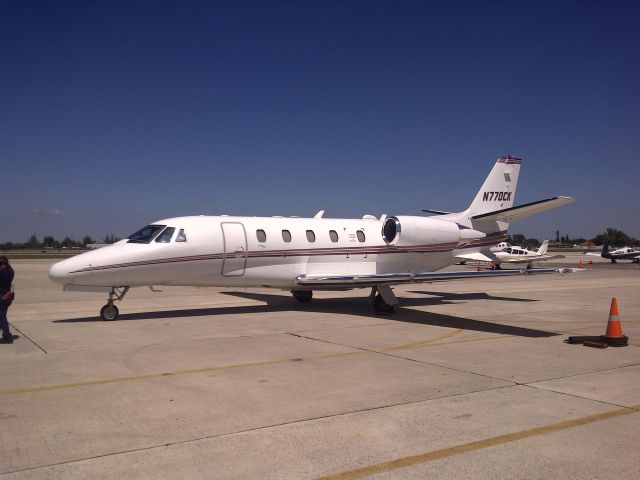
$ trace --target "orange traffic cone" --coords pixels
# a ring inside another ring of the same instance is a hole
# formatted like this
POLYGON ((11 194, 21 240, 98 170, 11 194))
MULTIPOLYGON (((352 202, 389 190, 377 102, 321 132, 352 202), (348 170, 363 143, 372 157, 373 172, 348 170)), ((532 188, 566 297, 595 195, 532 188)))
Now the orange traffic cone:
POLYGON ((582 268, 583 267, 583 263, 581 258, 579 261, 578 268, 582 268))
POLYGON ((610 311, 607 327, 606 334, 601 336, 602 340, 606 341, 609 346, 613 346, 615 347, 628 345, 628 337, 622 334, 621 323, 620 325, 619 316, 617 301, 615 297, 613 297, 611 302, 610 311))

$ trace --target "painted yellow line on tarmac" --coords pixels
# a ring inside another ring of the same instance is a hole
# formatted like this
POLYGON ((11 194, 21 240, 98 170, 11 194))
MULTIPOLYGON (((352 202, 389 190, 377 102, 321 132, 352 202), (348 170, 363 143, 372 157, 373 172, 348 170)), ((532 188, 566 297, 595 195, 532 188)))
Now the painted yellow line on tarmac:
POLYGON ((624 408, 607 412, 559 422, 521 431, 467 443, 394 460, 352 470, 321 477, 315 480, 347 480, 363 478, 369 476, 436 460, 473 451, 509 443, 524 439, 543 435, 596 422, 627 415, 639 413, 640 405, 624 408))
POLYGON ((224 370, 256 367, 283 364, 304 361, 345 356, 354 355, 359 355, 369 352, 356 351, 354 352, 346 352, 302 358, 276 359, 276 360, 209 367, 205 367, 196 369, 182 370, 167 372, 114 378, 65 384, 56 384, 45 386, 31 387, 8 390, 0 390, 0 395, 18 394, 81 387, 95 385, 100 385, 123 382, 152 379, 173 376, 185 375, 224 370))
POLYGON ((376 352, 386 352, 398 350, 419 348, 425 346, 440 342, 446 339, 457 335, 463 332, 463 329, 458 328, 444 335, 427 340, 403 345, 401 345, 374 350, 376 352))
POLYGON ((418 348, 441 341, 461 333, 463 329, 457 329, 446 334, 416 343, 396 346, 378 350, 359 350, 312 356, 300 358, 294 358, 280 359, 238 364, 217 366, 140 375, 121 377, 73 383, 59 384, 4 390, 0 390, 0 395, 5 395, 40 392, 47 391, 82 387, 87 386, 108 384, 153 379, 165 377, 186 375, 226 370, 285 364, 296 362, 317 360, 380 353, 406 348, 418 348))

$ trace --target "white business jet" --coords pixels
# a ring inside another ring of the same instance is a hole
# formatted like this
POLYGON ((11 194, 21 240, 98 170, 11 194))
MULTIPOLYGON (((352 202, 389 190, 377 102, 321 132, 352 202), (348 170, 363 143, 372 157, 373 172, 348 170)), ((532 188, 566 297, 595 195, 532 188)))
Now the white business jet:
POLYGON ((264 287, 289 290, 299 302, 311 301, 313 290, 343 290, 371 287, 371 296, 376 312, 391 312, 398 301, 390 287, 397 284, 532 273, 567 273, 577 269, 550 269, 443 272, 438 271, 459 261, 456 255, 473 252, 505 240, 509 221, 572 202, 570 197, 556 197, 520 206, 512 207, 522 160, 510 157, 500 157, 469 207, 464 212, 444 213, 437 217, 408 216, 374 217, 368 215, 361 219, 322 219, 323 210, 313 218, 194 216, 171 218, 154 222, 115 244, 61 261, 51 267, 49 274, 51 280, 64 286, 66 291, 105 291, 109 299, 99 314, 106 320, 115 320, 119 313, 114 301, 123 299, 130 287, 163 285, 170 286, 264 287))

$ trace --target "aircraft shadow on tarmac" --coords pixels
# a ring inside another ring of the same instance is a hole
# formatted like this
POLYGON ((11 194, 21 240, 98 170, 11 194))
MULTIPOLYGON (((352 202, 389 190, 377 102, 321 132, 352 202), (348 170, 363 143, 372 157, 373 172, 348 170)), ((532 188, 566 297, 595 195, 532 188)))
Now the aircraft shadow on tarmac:
MULTIPOLYGON (((495 323, 407 308, 450 303, 454 301, 475 300, 489 300, 531 302, 537 300, 506 297, 497 297, 482 293, 473 293, 457 294, 420 291, 415 293, 432 295, 432 298, 401 298, 401 305, 396 307, 396 313, 390 316, 379 316, 373 312, 368 297, 356 298, 352 297, 323 299, 315 299, 309 303, 299 303, 289 296, 244 292, 222 292, 223 294, 266 303, 263 305, 227 306, 207 308, 184 309, 121 314, 116 322, 123 321, 204 316, 211 316, 284 312, 310 312, 360 316, 378 318, 393 321, 442 327, 534 338, 556 336, 556 333, 509 325, 495 323)), ((56 320, 52 323, 104 322, 98 316, 56 320)))

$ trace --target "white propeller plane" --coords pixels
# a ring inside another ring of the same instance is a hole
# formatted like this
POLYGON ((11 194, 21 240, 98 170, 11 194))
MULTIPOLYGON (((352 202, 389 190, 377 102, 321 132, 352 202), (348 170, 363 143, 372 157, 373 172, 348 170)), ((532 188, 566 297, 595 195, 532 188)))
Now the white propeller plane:
POLYGON ((479 252, 466 257, 465 255, 458 255, 458 258, 464 258, 478 260, 480 255, 485 255, 484 261, 494 263, 494 268, 499 270, 502 263, 526 263, 528 269, 533 269, 533 262, 552 260, 566 257, 563 255, 547 255, 549 240, 545 240, 537 251, 529 250, 519 246, 506 245, 502 250, 483 253, 479 252))
POLYGON ((313 290, 343 290, 371 287, 371 296, 376 312, 390 312, 398 302, 390 286, 405 283, 535 273, 568 273, 578 269, 551 269, 437 272, 459 261, 456 255, 473 252, 505 240, 509 222, 572 202, 571 197, 556 197, 520 206, 512 207, 522 160, 506 156, 499 158, 470 206, 460 213, 442 213, 437 217, 407 216, 380 217, 366 216, 361 219, 322 219, 322 210, 313 218, 200 216, 177 217, 158 221, 144 227, 127 238, 107 247, 81 254, 54 264, 49 271, 50 279, 70 291, 105 291, 109 299, 99 314, 106 320, 115 320, 119 313, 114 301, 123 299, 130 287, 163 285, 168 286, 265 287, 289 290, 299 302, 311 301, 313 290))

